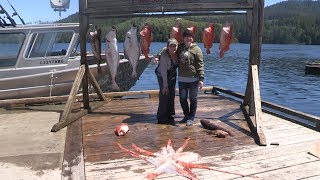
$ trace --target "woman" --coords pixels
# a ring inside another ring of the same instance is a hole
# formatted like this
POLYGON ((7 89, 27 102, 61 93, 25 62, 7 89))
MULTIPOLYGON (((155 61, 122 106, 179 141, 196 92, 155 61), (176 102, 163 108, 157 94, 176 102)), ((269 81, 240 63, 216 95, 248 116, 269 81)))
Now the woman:
POLYGON ((183 34, 183 42, 179 48, 179 68, 178 70, 179 74, 178 78, 180 103, 183 110, 184 118, 179 123, 186 123, 187 127, 193 125, 196 113, 197 107, 197 97, 198 89, 202 89, 203 85, 204 75, 204 71, 203 54, 201 50, 198 45, 194 42, 195 36, 192 31, 186 30, 183 34), (188 100, 189 95, 190 105, 189 107, 188 100))
POLYGON ((175 89, 177 73, 178 61, 178 56, 177 52, 178 44, 177 40, 173 38, 170 38, 167 43, 167 45, 162 51, 159 60, 159 64, 155 71, 157 75, 158 82, 159 86, 159 102, 157 114, 157 119, 159 124, 167 124, 171 125, 176 126, 176 124, 173 115, 175 115, 174 103, 175 93, 175 89))

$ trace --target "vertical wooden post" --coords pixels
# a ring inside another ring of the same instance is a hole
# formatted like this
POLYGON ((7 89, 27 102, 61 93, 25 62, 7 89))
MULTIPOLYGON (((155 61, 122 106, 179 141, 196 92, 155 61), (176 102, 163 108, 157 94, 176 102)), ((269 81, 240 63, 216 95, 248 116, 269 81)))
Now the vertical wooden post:
POLYGON ((253 0, 253 10, 247 16, 251 17, 252 14, 251 25, 248 26, 251 28, 251 39, 249 61, 248 74, 248 78, 246 90, 245 95, 243 102, 243 108, 249 116, 250 124, 253 124, 255 126, 253 130, 256 134, 259 140, 260 145, 266 145, 266 140, 264 134, 262 130, 262 113, 261 102, 259 76, 259 70, 261 54, 262 36, 263 26, 264 20, 263 18, 264 0, 253 0), (246 109, 245 106, 250 106, 246 109), (254 118, 250 117, 254 116, 254 118))
POLYGON ((263 26, 264 20, 263 18, 264 0, 254 0, 253 3, 253 9, 251 17, 252 17, 251 32, 251 37, 250 52, 249 59, 248 78, 247 85, 246 89, 245 96, 243 103, 245 106, 249 104, 249 114, 252 115, 254 114, 253 99, 253 94, 252 89, 253 91, 252 78, 252 72, 251 65, 257 65, 259 72, 261 54, 262 36, 263 26))
POLYGON ((79 12, 80 18, 79 16, 80 22, 80 47, 81 61, 81 65, 85 65, 85 72, 84 76, 82 80, 82 85, 84 109, 88 109, 89 111, 90 105, 89 107, 89 102, 88 83, 88 73, 87 73, 89 69, 87 61, 86 44, 86 37, 88 30, 89 23, 88 20, 88 16, 84 14, 87 4, 86 0, 79 0, 79 12))

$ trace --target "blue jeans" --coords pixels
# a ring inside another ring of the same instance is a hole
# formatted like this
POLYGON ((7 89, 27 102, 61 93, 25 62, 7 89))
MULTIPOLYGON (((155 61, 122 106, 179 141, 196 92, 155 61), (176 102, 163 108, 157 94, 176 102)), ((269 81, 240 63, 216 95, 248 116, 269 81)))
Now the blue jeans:
POLYGON ((185 117, 189 119, 194 120, 197 108, 197 101, 198 85, 198 81, 194 81, 196 82, 179 82, 179 91, 180 103, 185 117), (188 96, 189 94, 190 106, 189 108, 188 100, 188 96))

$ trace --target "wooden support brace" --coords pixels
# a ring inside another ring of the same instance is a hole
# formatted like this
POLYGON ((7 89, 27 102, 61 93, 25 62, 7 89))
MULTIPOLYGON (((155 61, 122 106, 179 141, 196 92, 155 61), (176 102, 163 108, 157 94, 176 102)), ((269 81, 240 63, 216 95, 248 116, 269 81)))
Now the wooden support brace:
POLYGON ((260 91, 259 80, 258 69, 257 65, 252 65, 252 69, 253 87, 253 91, 254 105, 255 119, 256 129, 257 135, 259 139, 260 145, 266 145, 266 139, 262 129, 262 115, 261 100, 260 91))
POLYGON ((64 110, 62 115, 61 118, 58 123, 53 126, 51 130, 52 132, 56 132, 73 122, 87 114, 91 111, 101 106, 105 103, 107 99, 105 97, 93 75, 90 71, 91 70, 87 69, 87 73, 89 76, 90 81, 96 91, 98 96, 102 102, 98 103, 97 103, 92 107, 88 109, 84 109, 79 111, 79 112, 71 114, 71 110, 75 100, 83 78, 85 78, 84 74, 86 70, 85 65, 81 65, 77 74, 73 85, 69 96, 64 110))
POLYGON ((85 65, 81 65, 78 71, 74 82, 69 96, 61 118, 58 123, 53 126, 51 130, 53 132, 55 132, 66 126, 72 122, 67 122, 67 119, 71 111, 72 105, 73 105, 76 98, 77 93, 80 87, 85 71, 85 65))
POLYGON ((89 79, 94 88, 97 93, 97 94, 101 101, 106 101, 106 99, 101 89, 100 88, 100 87, 94 76, 89 69, 88 73, 89 75, 89 79))

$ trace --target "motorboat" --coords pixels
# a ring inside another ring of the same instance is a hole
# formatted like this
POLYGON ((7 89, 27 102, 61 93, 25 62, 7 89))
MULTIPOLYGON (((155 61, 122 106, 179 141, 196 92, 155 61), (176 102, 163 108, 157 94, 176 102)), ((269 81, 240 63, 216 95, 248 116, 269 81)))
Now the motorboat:
MULTIPOLYGON (((7 24, 0 20, 2 23, 0 30, 0 99, 10 99, 49 96, 65 95, 69 94, 79 68, 81 58, 78 51, 79 37, 79 23, 63 23, 49 24, 27 25, 7 24)), ((128 91, 136 82, 148 64, 143 55, 139 57, 137 69, 138 77, 131 77, 132 68, 128 59, 124 59, 123 52, 120 56, 120 64, 118 68, 118 72, 116 78, 120 91, 128 91)), ((101 74, 97 70, 97 65, 93 54, 88 53, 87 60, 91 72, 93 73, 104 92, 109 92, 114 91, 111 87, 111 79, 108 66, 104 60, 101 64, 101 74)), ((102 60, 105 57, 102 53, 102 60)))
POLYGON ((317 62, 310 62, 305 65, 305 73, 308 74, 318 74, 316 75, 320 74, 320 61, 315 61, 317 62))

